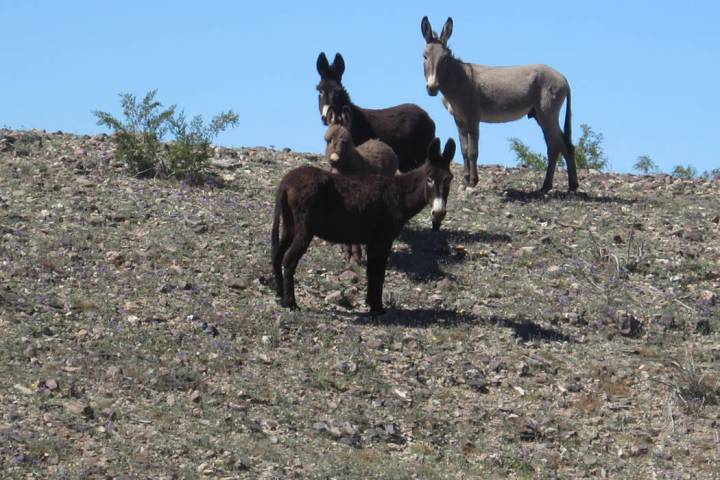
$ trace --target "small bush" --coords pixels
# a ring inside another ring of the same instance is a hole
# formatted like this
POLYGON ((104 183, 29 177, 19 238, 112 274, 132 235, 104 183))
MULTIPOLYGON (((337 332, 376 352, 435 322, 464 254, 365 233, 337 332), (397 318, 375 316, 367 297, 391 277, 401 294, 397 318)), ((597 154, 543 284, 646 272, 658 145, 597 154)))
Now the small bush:
MULTIPOLYGON (((575 147, 575 158, 577 169, 588 169, 603 170, 607 169, 608 161, 602 145, 603 135, 594 131, 588 124, 582 124, 581 128, 583 132, 575 147)), ((545 170, 548 164, 548 160, 546 156, 533 151, 525 144, 517 138, 510 138, 510 149, 516 154, 518 165, 524 166, 538 170, 545 170)), ((558 164, 562 170, 564 167, 564 162, 559 161, 558 164)))
POLYGON ((103 125, 114 130, 113 140, 117 148, 116 157, 124 163, 133 174, 140 176, 165 176, 185 180, 194 184, 200 183, 203 179, 210 155, 210 144, 215 137, 229 126, 236 126, 239 117, 231 110, 218 114, 207 127, 200 116, 196 116, 188 123, 183 111, 176 115, 176 105, 164 110, 161 103, 155 100, 157 90, 152 90, 146 94, 140 103, 133 94, 120 94, 125 122, 106 112, 94 111, 98 125, 103 125), (161 142, 169 131, 175 139, 163 151, 161 142))
POLYGON ((694 178, 697 174, 697 170, 691 165, 684 166, 678 165, 673 168, 671 175, 675 177, 683 179, 690 179, 694 178))
POLYGON ((139 104, 134 94, 120 94, 125 121, 124 123, 109 113, 100 111, 93 112, 97 119, 97 124, 114 130, 113 140, 117 148, 116 157, 123 162, 132 173, 139 176, 152 176, 157 174, 160 161, 161 141, 168 129, 168 121, 173 117, 175 109, 174 105, 167 109, 163 109, 161 103, 155 100, 156 90, 150 90, 139 104))
POLYGON ((709 171, 704 171, 702 175, 703 178, 713 180, 720 180, 720 168, 716 168, 709 171))
POLYGON ((221 113, 214 117, 207 127, 200 116, 196 116, 188 123, 183 111, 170 120, 170 130, 176 139, 169 145, 166 165, 167 173, 173 177, 189 181, 191 183, 199 183, 203 178, 210 154, 210 147, 212 140, 229 126, 237 125, 238 115, 231 110, 221 113))
POLYGON ((657 173, 659 169, 658 167, 649 155, 640 155, 637 160, 633 167, 637 171, 645 175, 657 173))

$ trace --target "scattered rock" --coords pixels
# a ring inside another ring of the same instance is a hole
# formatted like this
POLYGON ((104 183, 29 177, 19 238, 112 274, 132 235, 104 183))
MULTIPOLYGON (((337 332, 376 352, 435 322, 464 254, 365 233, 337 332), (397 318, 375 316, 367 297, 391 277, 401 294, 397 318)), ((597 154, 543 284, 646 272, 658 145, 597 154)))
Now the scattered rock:
POLYGON ((633 315, 624 311, 618 311, 616 318, 617 329, 621 335, 632 338, 638 338, 642 333, 642 326, 639 320, 633 315))
POLYGON ((72 415, 82 416, 86 418, 91 419, 95 417, 95 413, 92 407, 88 404, 82 401, 76 400, 72 400, 70 401, 66 401, 63 405, 64 409, 69 413, 74 414, 72 415))
POLYGON ((710 324, 710 321, 707 319, 702 319, 697 321, 696 326, 696 333, 703 335, 710 335, 712 332, 710 324))

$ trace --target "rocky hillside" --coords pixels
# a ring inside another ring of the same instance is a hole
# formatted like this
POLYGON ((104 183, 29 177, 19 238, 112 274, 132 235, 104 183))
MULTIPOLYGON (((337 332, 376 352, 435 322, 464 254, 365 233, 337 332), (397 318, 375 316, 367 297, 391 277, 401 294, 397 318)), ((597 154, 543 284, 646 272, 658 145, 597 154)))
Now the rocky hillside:
MULTIPOLYGON (((427 209, 408 226, 394 247, 386 283, 387 314, 373 321, 366 314, 364 269, 345 262, 338 247, 315 239, 297 275, 299 313, 277 307, 268 257, 273 191, 284 172, 303 163, 324 164, 320 156, 260 148, 216 149, 212 185, 195 189, 172 181, 131 179, 116 162, 110 138, 0 130, 0 466, 4 478, 577 478, 720 478, 720 379, 718 375, 720 315, 720 183, 703 180, 682 181, 666 176, 635 176, 582 172, 580 194, 532 195, 543 175, 529 170, 484 166, 476 189, 461 188, 459 167, 442 231, 432 233, 427 209)), ((555 185, 564 187, 567 179, 559 173, 555 185)))

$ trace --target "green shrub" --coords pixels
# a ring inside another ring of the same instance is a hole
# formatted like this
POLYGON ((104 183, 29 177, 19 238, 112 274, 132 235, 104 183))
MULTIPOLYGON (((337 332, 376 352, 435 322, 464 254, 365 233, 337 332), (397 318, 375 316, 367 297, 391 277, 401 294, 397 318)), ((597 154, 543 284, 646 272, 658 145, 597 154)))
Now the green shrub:
POLYGON ((637 160, 633 167, 637 171, 643 174, 653 174, 658 172, 658 167, 649 155, 640 155, 637 160))
POLYGON ((239 117, 231 110, 218 114, 207 127, 199 115, 188 122, 183 112, 176 114, 176 105, 164 110, 161 103, 155 100, 157 90, 152 90, 145 95, 140 103, 133 94, 120 94, 124 122, 106 112, 94 111, 98 125, 103 125, 114 130, 113 140, 116 145, 116 157, 125 164, 130 172, 139 176, 165 176, 185 180, 193 184, 199 183, 203 180, 210 155, 210 144, 215 137, 229 126, 236 126, 239 117), (161 141, 169 131, 174 138, 163 150, 161 141))
MULTIPOLYGON (((575 158, 577 169, 588 169, 603 170, 607 169, 608 161, 602 145, 603 135, 594 131, 588 124, 582 124, 581 128, 583 132, 575 147, 575 158)), ((510 138, 510 149, 516 154, 518 165, 525 166, 538 170, 546 170, 548 161, 546 156, 533 151, 525 144, 517 138, 510 138)), ((563 161, 558 162, 561 169, 565 168, 563 161)))
POLYGON ((684 166, 678 165, 673 168, 671 175, 678 178, 685 179, 690 179, 694 178, 697 174, 697 170, 691 165, 684 166))
POLYGON ((123 162, 132 173, 139 176, 152 176, 157 174, 160 163, 161 142, 168 128, 168 121, 173 117, 175 109, 174 105, 167 109, 163 109, 161 103, 155 100, 156 90, 150 90, 139 104, 134 94, 120 94, 123 113, 125 119, 124 123, 109 113, 100 111, 93 112, 97 119, 97 124, 114 130, 113 140, 116 145, 116 157, 123 162))
POLYGON ((193 183, 200 183, 203 179, 210 155, 210 147, 212 140, 229 126, 237 125, 238 115, 230 110, 221 113, 214 117, 210 124, 206 127, 201 116, 196 116, 188 123, 183 111, 169 120, 170 130, 175 138, 168 148, 166 167, 168 175, 193 183))

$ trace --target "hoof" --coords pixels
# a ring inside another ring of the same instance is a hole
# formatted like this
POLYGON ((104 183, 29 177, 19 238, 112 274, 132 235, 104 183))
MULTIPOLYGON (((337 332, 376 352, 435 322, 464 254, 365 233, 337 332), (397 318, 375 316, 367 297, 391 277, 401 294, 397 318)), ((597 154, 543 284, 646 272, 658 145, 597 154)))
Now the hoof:
POLYGON ((537 191, 542 194, 547 194, 552 188, 552 186, 543 186, 542 188, 537 191))
POLYGON ((284 299, 281 303, 281 307, 287 308, 291 310, 299 310, 299 308, 295 300, 289 301, 284 301, 284 299))

